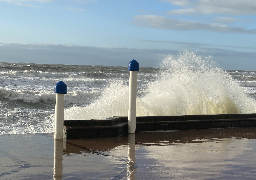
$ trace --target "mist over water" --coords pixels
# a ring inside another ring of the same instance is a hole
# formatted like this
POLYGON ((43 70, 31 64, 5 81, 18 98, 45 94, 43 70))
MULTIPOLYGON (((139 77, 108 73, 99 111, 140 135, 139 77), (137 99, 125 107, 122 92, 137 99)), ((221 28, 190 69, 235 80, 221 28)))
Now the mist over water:
MULTIPOLYGON (((186 51, 176 57, 168 56, 164 57, 160 65, 160 69, 153 80, 143 84, 139 84, 138 90, 139 89, 137 101, 137 116, 157 116, 180 115, 216 114, 226 114, 230 113, 234 114, 239 113, 252 113, 256 112, 256 104, 255 100, 247 95, 244 90, 234 78, 215 64, 211 57, 202 57, 190 51, 186 51)), ((114 116, 127 116, 128 108, 128 86, 126 80, 114 79, 110 79, 108 85, 97 99, 85 107, 71 107, 65 111, 65 119, 103 119, 114 116)), ((139 83, 143 72, 138 72, 138 79, 139 83)))

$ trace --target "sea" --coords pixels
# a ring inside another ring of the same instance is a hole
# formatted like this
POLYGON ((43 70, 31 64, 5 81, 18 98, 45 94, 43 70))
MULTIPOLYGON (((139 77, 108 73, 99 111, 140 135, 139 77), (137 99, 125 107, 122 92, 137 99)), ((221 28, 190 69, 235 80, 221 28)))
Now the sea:
MULTIPOLYGON (((54 88, 57 82, 62 81, 67 85, 67 93, 65 96, 65 120, 71 120, 76 119, 83 120, 98 119, 103 120, 110 117, 117 116, 127 116, 128 112, 128 103, 129 79, 128 62, 123 67, 109 66, 77 65, 51 64, 14 63, 0 62, 0 135, 9 134, 52 133, 54 130, 54 116, 56 95, 54 92, 54 88)), ((223 70, 214 60, 213 56, 201 56, 192 51, 186 51, 176 56, 168 55, 164 56, 159 62, 158 67, 144 67, 140 64, 140 69, 138 73, 137 116, 154 116, 212 114, 243 113, 256 113, 256 71, 232 70, 223 70)))

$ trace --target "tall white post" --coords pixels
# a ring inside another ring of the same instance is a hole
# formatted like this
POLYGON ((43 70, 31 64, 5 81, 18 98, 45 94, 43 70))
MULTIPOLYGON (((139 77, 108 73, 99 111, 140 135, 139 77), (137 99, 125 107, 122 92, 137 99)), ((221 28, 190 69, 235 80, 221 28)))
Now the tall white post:
POLYGON ((63 139, 63 135, 64 119, 64 94, 68 93, 67 92, 67 87, 65 83, 61 81, 59 81, 56 85, 54 91, 56 93, 56 97, 55 114, 55 133, 54 138, 57 139, 63 139))
POLYGON ((139 70, 139 63, 135 60, 134 59, 129 63, 128 70, 130 71, 129 86, 129 102, 128 119, 128 133, 130 134, 135 133, 136 129, 136 107, 137 89, 137 74, 139 70))

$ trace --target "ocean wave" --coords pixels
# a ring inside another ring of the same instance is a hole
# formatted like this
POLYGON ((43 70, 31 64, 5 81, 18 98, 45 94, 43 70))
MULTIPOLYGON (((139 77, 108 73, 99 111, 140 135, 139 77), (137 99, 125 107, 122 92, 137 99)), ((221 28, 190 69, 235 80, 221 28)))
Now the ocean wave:
MULTIPOLYGON (((46 104, 52 103, 54 107, 55 103, 56 95, 53 91, 49 91, 41 92, 43 91, 37 92, 26 91, 16 90, 9 90, 2 88, 0 88, 0 95, 1 99, 5 99, 13 101, 21 101, 25 103, 31 104, 42 103, 48 103, 46 104)), ((86 105, 92 102, 95 98, 99 96, 101 92, 96 90, 97 91, 92 91, 88 92, 84 91, 80 91, 76 90, 78 91, 67 92, 69 93, 65 96, 65 105, 68 106, 75 104, 81 106, 86 105)))
MULTIPOLYGON (((210 56, 204 57, 200 56, 195 53, 190 51, 187 51, 176 57, 169 55, 165 57, 161 63, 161 69, 162 69, 155 80, 151 81, 142 89, 140 89, 140 97, 137 98, 137 116, 161 116, 184 115, 213 114, 219 114, 254 113, 256 110, 256 100, 248 96, 238 82, 230 75, 225 71, 218 67, 210 56)), ((97 100, 85 107, 73 107, 66 110, 65 113, 67 119, 103 119, 114 116, 127 116, 128 112, 128 87, 120 82, 114 82, 109 85, 102 93, 97 100)))

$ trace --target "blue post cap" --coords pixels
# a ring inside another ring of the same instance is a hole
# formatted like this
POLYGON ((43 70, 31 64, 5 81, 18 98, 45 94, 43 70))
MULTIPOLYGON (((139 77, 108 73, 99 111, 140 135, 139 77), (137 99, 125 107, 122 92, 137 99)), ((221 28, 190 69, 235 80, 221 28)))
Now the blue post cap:
POLYGON ((139 71, 139 63, 135 60, 133 58, 133 60, 129 62, 128 69, 130 71, 139 71))
POLYGON ((54 89, 54 93, 65 94, 67 94, 67 86, 63 81, 59 81, 56 85, 54 89))

